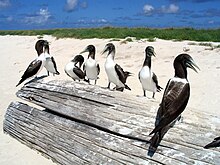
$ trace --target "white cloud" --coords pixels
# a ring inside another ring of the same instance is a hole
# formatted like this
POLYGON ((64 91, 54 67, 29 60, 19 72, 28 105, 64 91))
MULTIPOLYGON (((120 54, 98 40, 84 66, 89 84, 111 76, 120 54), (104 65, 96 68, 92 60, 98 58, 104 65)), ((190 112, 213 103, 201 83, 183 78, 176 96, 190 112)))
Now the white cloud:
POLYGON ((146 4, 145 6, 144 4, 143 10, 146 15, 151 15, 153 13, 154 9, 155 8, 151 5, 146 4))
POLYGON ((87 2, 82 2, 80 5, 81 7, 85 9, 85 8, 89 7, 88 6, 87 2))
POLYGON ((4 8, 10 6, 11 5, 9 0, 0 0, 0 8, 4 8))
POLYGON ((105 19, 99 19, 95 21, 98 23, 107 23, 107 20, 105 19))
POLYGON ((179 7, 178 6, 174 4, 170 4, 168 7, 164 6, 161 7, 161 12, 164 13, 177 13, 179 9, 179 7))
POLYGON ((79 22, 77 23, 84 24, 99 24, 108 23, 108 21, 106 19, 102 18, 100 19, 93 19, 88 21, 88 20, 81 19, 77 21, 79 22))
POLYGON ((13 17, 11 16, 9 16, 5 19, 9 22, 13 21, 13 17))
POLYGON ((64 8, 66 10, 64 11, 71 12, 76 9, 76 8, 78 4, 78 0, 67 0, 64 8))
POLYGON ((44 24, 48 21, 51 16, 50 11, 49 13, 48 9, 40 9, 39 12, 35 13, 37 14, 26 16, 24 22, 30 24, 44 24))
POLYGON ((216 22, 213 20, 208 21, 209 24, 214 24, 216 22))

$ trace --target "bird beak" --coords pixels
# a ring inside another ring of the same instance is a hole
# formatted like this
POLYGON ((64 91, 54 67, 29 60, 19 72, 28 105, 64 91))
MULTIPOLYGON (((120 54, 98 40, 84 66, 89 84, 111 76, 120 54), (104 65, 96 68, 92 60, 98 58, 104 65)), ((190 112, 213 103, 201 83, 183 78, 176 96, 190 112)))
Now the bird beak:
POLYGON ((101 53, 102 54, 103 54, 107 52, 108 51, 108 47, 106 45, 104 49, 101 53))
POLYGON ((156 57, 156 54, 153 50, 153 56, 156 57))
POLYGON ((197 73, 198 73, 197 69, 200 70, 200 69, 196 64, 192 58, 188 63, 187 61, 187 66, 192 69, 197 73))
POLYGON ((87 52, 88 52, 88 51, 87 47, 86 49, 79 53, 80 54, 87 52))
POLYGON ((44 46, 49 46, 49 42, 46 40, 45 39, 44 46))

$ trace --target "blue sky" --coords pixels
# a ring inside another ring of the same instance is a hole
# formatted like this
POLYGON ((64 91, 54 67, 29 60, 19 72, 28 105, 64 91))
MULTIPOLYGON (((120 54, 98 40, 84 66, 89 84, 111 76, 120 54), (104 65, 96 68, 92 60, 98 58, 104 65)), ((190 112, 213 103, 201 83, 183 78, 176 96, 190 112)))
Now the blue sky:
POLYGON ((220 0, 46 0, 0 0, 0 30, 42 29, 61 28, 75 28, 113 26, 120 27, 145 27, 156 28, 179 27, 208 28, 220 28, 220 0))

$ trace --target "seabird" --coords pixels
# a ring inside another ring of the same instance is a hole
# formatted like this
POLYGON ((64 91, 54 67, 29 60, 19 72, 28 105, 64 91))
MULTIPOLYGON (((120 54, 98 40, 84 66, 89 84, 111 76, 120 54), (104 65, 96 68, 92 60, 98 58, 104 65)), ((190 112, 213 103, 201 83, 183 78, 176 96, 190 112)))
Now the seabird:
POLYGON ((100 74, 100 69, 99 65, 95 59, 95 52, 96 50, 94 45, 89 45, 85 48, 86 49, 79 54, 81 54, 87 52, 89 52, 88 57, 85 62, 83 66, 83 69, 85 73, 87 78, 88 78, 88 81, 90 84, 90 80, 95 80, 95 85, 96 83, 98 78, 99 72, 100 74))
MULTIPOLYGON (((46 60, 45 67, 48 73, 48 77, 49 76, 49 72, 51 73, 59 75, 60 74, 57 69, 56 63, 53 56, 50 55, 49 48, 49 43, 48 44, 45 48, 45 56, 46 60)), ((48 42, 47 40, 38 40, 35 45, 35 48, 37 52, 38 56, 43 52, 43 48, 41 43, 44 42, 48 42)))
POLYGON ((64 71, 65 69, 65 73, 75 81, 75 80, 79 80, 79 81, 83 79, 84 81, 85 77, 85 73, 80 69, 84 61, 84 57, 81 55, 76 55, 73 60, 72 60, 66 65, 64 71), (76 65, 79 63, 79 66, 76 65))
POLYGON ((216 137, 213 141, 205 146, 203 147, 206 149, 212 148, 215 147, 220 147, 220 137, 216 137))
POLYGON ((152 92, 153 92, 153 94, 152 98, 154 98, 156 92, 160 92, 163 88, 158 85, 158 80, 156 75, 151 69, 151 57, 154 56, 155 56, 154 48, 151 46, 147 46, 145 50, 145 58, 142 69, 140 70, 139 75, 139 79, 141 83, 145 98, 146 96, 146 90, 152 92))
POLYGON ((28 68, 27 68, 22 76, 20 81, 19 82, 16 86, 16 87, 21 84, 21 83, 27 79, 31 78, 35 76, 37 76, 44 66, 46 62, 45 53, 45 47, 49 46, 48 45, 48 42, 44 41, 46 42, 41 42, 41 46, 43 47, 43 52, 34 60, 29 64, 28 68))
POLYGON ((158 110, 156 118, 155 127, 151 133, 150 134, 150 135, 154 134, 154 135, 151 139, 150 150, 154 150, 154 152, 162 139, 164 135, 168 130, 171 127, 175 124, 176 120, 180 119, 180 115, 184 110, 188 102, 190 95, 190 87, 189 83, 187 79, 187 68, 190 68, 197 72, 196 68, 199 69, 199 68, 195 63, 193 59, 190 55, 186 54, 179 54, 175 59, 173 64, 174 66, 175 72, 175 76, 169 80, 166 86, 162 100, 162 101, 158 110))
POLYGON ((124 89, 125 88, 129 90, 132 90, 125 84, 126 82, 127 77, 131 75, 131 74, 132 73, 123 71, 123 70, 119 65, 114 62, 115 52, 115 47, 112 43, 108 43, 105 47, 102 53, 103 55, 106 52, 108 52, 107 58, 105 64, 105 70, 107 74, 109 83, 108 86, 109 90, 110 88, 110 83, 114 83, 116 86, 116 90, 123 91, 124 89))

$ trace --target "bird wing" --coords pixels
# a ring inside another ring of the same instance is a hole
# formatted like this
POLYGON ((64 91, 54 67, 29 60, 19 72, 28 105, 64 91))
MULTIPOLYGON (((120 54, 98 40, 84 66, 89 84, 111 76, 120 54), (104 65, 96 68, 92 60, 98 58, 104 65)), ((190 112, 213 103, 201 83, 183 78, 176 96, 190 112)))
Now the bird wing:
POLYGON ((125 84, 126 80, 124 72, 122 68, 117 64, 115 65, 115 69, 120 81, 124 84, 125 84))
POLYGON ((31 77, 35 75, 39 70, 42 64, 42 61, 40 60, 34 59, 36 60, 34 60, 30 63, 28 67, 21 78, 24 79, 30 78, 31 77))
POLYGON ((158 79, 155 73, 153 71, 153 75, 152 78, 156 85, 158 93, 159 92, 162 90, 160 89, 164 89, 163 88, 159 86, 158 81, 158 79))
POLYGON ((80 68, 76 67, 75 68, 74 66, 73 71, 80 79, 84 79, 85 78, 85 74, 80 68))
POLYGON ((86 63, 84 63, 83 66, 83 70, 85 73, 86 69, 85 71, 86 63))
POLYGON ((138 74, 138 78, 140 81, 140 70, 138 74))
POLYGON ((57 69, 56 63, 54 58, 55 57, 51 56, 51 59, 54 65, 55 70, 58 72, 57 69))
POLYGON ((183 112, 188 102, 188 101, 190 94, 190 87, 188 82, 186 83, 175 81, 169 80, 169 81, 165 90, 164 95, 162 101, 158 110, 159 115, 157 115, 157 124, 154 129, 150 134, 157 132, 171 123, 183 112))
POLYGON ((32 76, 36 75, 40 68, 42 64, 42 61, 40 60, 35 59, 35 60, 31 62, 26 70, 22 76, 20 80, 16 86, 16 87, 21 84, 21 83, 27 79, 32 77, 32 76))
POLYGON ((100 71, 100 67, 98 63, 97 65, 97 75, 99 75, 100 71))

